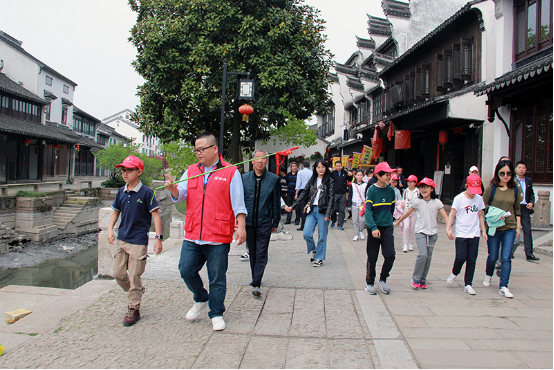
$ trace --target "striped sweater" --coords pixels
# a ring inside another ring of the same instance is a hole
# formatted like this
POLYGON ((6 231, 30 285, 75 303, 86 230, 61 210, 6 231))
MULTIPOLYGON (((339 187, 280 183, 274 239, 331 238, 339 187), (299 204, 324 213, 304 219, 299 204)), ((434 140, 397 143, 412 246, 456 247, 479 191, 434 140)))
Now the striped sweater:
POLYGON ((369 230, 372 231, 377 230, 377 227, 393 227, 393 216, 396 199, 394 189, 388 185, 384 188, 381 188, 374 184, 367 190, 367 194, 365 216, 366 224, 369 230))

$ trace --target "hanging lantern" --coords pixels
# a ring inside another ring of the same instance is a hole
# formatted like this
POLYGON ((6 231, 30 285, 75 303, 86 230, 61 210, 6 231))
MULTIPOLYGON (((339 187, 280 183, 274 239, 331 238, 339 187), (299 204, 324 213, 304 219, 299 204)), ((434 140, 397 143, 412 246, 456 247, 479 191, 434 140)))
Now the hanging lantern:
POLYGON ((58 149, 62 146, 60 144, 56 144, 55 146, 56 150, 60 150, 58 149))
POLYGON ((25 146, 29 146, 29 145, 31 141, 30 139, 27 139, 23 140, 23 141, 25 145, 25 146))
POLYGON ((75 149, 77 151, 81 150, 80 149, 79 144, 76 144, 75 149))
POLYGON ((247 104, 243 104, 243 105, 239 107, 239 112, 244 115, 243 116, 242 121, 248 121, 249 117, 249 115, 253 113, 254 111, 254 110, 251 106, 247 104))
POLYGON ((331 150, 328 148, 326 149, 326 153, 330 153, 331 150))
POLYGON ((439 131, 439 142, 443 147, 448 141, 448 132, 446 131, 439 131))

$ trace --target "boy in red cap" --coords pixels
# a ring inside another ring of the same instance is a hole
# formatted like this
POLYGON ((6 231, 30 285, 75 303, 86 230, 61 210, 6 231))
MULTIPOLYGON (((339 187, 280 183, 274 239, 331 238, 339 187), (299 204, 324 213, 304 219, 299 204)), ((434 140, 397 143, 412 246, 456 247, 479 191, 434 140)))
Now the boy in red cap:
POLYGON ((395 206, 396 198, 394 190, 388 184, 390 181, 392 172, 398 172, 389 166, 387 162, 381 162, 375 168, 374 172, 377 177, 377 182, 368 189, 366 193, 366 205, 365 216, 366 224, 369 230, 366 249, 368 258, 367 264, 366 285, 365 290, 372 295, 377 293, 374 284, 376 273, 376 264, 380 247, 382 247, 382 253, 384 260, 379 281, 379 285, 383 293, 388 294, 390 289, 386 281, 393 266, 395 258, 393 227, 393 215, 395 206))
POLYGON ((485 204, 482 198, 481 179, 478 175, 469 175, 467 179, 466 191, 457 195, 454 199, 449 217, 447 223, 446 231, 449 238, 455 240, 456 255, 451 275, 447 279, 447 283, 452 284, 461 270, 464 263, 466 263, 466 268, 464 282, 464 291, 471 295, 475 295, 476 293, 472 286, 476 262, 479 246, 479 238, 482 230, 484 240, 487 240, 484 215, 485 204), (456 231, 454 236, 451 229, 454 218, 456 216, 456 231))
POLYGON ((141 276, 145 270, 149 238, 149 232, 153 219, 156 233, 154 248, 156 254, 161 253, 163 240, 161 220, 158 210, 159 206, 151 189, 143 185, 139 179, 145 164, 136 156, 130 155, 120 164, 116 165, 116 168, 121 168, 121 173, 126 185, 120 188, 112 205, 113 211, 108 228, 108 242, 113 245, 117 238, 113 229, 121 213, 121 220, 118 232, 114 260, 113 275, 117 282, 128 295, 128 311, 123 320, 123 326, 131 326, 140 319, 140 308, 143 291, 141 276))

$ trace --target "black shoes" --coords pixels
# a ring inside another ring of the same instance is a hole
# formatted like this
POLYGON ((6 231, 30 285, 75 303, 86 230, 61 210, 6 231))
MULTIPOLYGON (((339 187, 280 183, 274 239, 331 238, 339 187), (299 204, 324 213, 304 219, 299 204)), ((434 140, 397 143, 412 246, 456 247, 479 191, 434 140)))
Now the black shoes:
POLYGON ((530 255, 532 256, 528 256, 527 259, 526 257, 527 261, 538 261, 541 259, 537 257, 534 256, 534 255, 530 255))
POLYGON ((298 225, 300 224, 300 221, 294 221, 296 222, 293 224, 298 225))
POLYGON ((285 225, 291 224, 291 221, 288 221, 284 222, 284 226, 285 225))
POLYGON ((303 227, 301 227, 297 229, 299 231, 303 231, 303 227))

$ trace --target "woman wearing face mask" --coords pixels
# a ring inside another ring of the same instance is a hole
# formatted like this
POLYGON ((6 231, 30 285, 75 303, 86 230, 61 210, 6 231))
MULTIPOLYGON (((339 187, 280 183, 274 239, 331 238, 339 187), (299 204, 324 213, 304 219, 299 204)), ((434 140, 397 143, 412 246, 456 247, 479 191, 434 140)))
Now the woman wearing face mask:
POLYGON ((483 199, 486 208, 485 211, 488 230, 488 256, 486 264, 486 274, 483 284, 486 287, 490 286, 495 265, 500 253, 502 265, 500 273, 499 294, 507 298, 513 298, 513 295, 508 288, 509 279, 511 271, 511 253, 515 238, 519 236, 521 228, 520 213, 520 203, 522 198, 521 191, 514 180, 515 170, 511 161, 507 160, 500 160, 496 166, 494 176, 490 184, 486 187, 483 199), (499 218, 494 216, 499 214, 499 218))
POLYGON ((315 162, 312 176, 305 187, 309 191, 303 191, 290 207, 285 208, 286 212, 291 212, 293 208, 298 207, 304 200, 308 200, 305 209, 301 210, 307 214, 303 232, 304 238, 307 244, 307 253, 312 254, 311 259, 313 263, 313 267, 321 267, 326 257, 326 245, 329 222, 331 216, 333 199, 334 200, 333 181, 330 177, 329 169, 326 163, 323 159, 319 158, 315 162), (318 236, 317 249, 313 236, 317 225, 318 231, 318 236))

